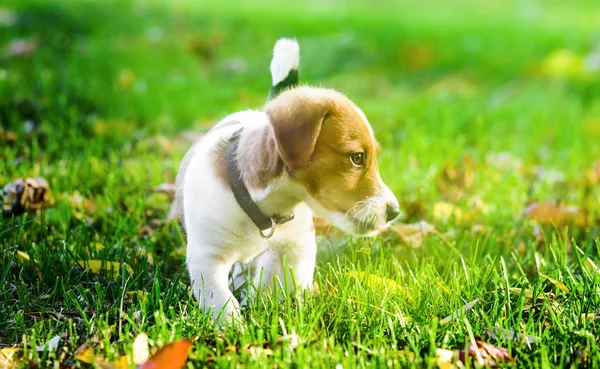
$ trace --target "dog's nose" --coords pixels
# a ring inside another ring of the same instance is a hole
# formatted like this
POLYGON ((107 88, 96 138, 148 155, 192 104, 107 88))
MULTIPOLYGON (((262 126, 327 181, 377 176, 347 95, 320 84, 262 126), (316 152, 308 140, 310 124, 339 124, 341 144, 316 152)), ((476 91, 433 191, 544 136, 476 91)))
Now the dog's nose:
POLYGON ((386 209, 386 221, 389 222, 395 219, 400 214, 399 205, 397 204, 387 204, 386 209))

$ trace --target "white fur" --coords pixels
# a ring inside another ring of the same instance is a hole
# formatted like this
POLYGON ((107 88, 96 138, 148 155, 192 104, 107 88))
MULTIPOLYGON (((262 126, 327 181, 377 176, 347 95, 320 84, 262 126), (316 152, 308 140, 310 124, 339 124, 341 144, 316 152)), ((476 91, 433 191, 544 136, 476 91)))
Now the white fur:
POLYGON ((306 192, 283 174, 262 191, 248 190, 263 212, 280 214, 293 210, 296 216, 292 221, 276 227, 273 237, 267 241, 260 237, 257 228, 239 206, 229 188, 215 175, 212 152, 219 141, 228 140, 237 129, 244 127, 240 142, 240 152, 244 150, 243 146, 245 139, 252 131, 262 128, 269 123, 265 113, 256 111, 244 111, 228 116, 222 123, 235 120, 241 123, 223 128, 218 125, 195 146, 189 164, 179 176, 177 186, 181 188, 183 217, 187 234, 187 264, 194 294, 203 309, 212 310, 215 318, 220 317, 240 321, 239 305, 229 289, 228 274, 235 262, 247 263, 255 259, 257 279, 262 268, 263 281, 255 281, 272 287, 273 276, 284 281, 283 269, 293 269, 295 282, 300 288, 309 288, 312 284, 316 253, 316 245, 311 210, 301 201, 306 192), (285 257, 287 265, 281 265, 285 257))
POLYGON ((273 58, 271 62, 270 69, 272 77, 272 85, 274 86, 286 78, 291 70, 297 70, 299 67, 299 45, 295 39, 290 39, 282 38, 277 41, 274 47, 273 54, 273 58))

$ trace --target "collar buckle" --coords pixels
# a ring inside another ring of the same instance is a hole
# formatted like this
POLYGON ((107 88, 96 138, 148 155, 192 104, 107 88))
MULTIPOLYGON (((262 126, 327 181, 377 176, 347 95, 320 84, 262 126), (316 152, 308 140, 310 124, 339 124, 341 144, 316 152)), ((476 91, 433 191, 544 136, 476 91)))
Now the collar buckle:
POLYGON ((239 141, 243 128, 241 128, 234 132, 229 141, 230 141, 226 156, 227 166, 227 178, 232 191, 238 204, 250 219, 257 227, 261 237, 266 240, 270 239, 274 234, 276 226, 286 223, 294 219, 294 212, 284 215, 275 215, 270 217, 263 214, 251 197, 243 181, 237 162, 236 158, 239 141))

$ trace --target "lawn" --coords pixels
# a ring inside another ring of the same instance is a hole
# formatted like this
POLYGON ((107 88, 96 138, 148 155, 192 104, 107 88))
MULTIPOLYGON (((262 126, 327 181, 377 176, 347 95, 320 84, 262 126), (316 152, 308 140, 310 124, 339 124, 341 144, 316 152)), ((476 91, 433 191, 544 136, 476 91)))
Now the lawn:
POLYGON ((311 368, 476 366, 478 362, 526 368, 600 366, 600 33, 597 1, 433 1, 318 1, 300 2, 252 1, 68 1, 4 0, 0 6, 0 187, 20 178, 44 177, 51 192, 43 208, 12 216, 0 216, 0 357, 15 352, 12 364, 27 367, 91 367, 80 355, 84 351, 115 367, 133 367, 133 344, 138 334, 147 333, 151 353, 184 337, 192 342, 187 367, 278 367, 311 368), (280 300, 284 290, 262 294, 244 310, 247 330, 218 329, 194 302, 184 264, 185 235, 177 222, 166 220, 172 198, 155 187, 173 182, 181 159, 195 139, 228 113, 264 105, 270 84, 268 67, 274 42, 281 36, 296 37, 301 47, 301 81, 342 90, 365 111, 382 146, 379 163, 382 177, 399 199, 404 212, 395 227, 374 239, 351 238, 329 228, 321 228, 314 294, 280 300))

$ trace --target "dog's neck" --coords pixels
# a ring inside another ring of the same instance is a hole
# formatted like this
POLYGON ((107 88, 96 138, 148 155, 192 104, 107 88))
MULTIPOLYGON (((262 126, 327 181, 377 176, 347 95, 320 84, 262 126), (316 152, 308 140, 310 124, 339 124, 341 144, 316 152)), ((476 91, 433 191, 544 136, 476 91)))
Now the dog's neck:
POLYGON ((253 127, 246 127, 241 138, 237 154, 238 165, 242 174, 243 180, 252 198, 264 214, 269 216, 286 214, 292 211, 297 204, 303 201, 305 194, 304 188, 292 180, 286 170, 284 162, 278 152, 273 132, 269 124, 263 126, 253 127))

